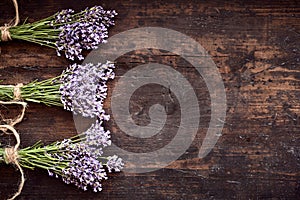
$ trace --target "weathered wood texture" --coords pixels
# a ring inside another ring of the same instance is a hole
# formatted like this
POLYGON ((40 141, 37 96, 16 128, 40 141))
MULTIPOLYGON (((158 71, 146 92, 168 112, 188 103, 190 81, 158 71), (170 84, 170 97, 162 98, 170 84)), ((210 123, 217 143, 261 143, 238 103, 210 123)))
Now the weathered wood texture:
MULTIPOLYGON (((118 59, 116 72, 119 77, 129 69, 142 63, 157 62, 168 64, 183 73, 191 83, 198 95, 201 113, 201 123, 196 139, 186 153, 168 167, 147 174, 116 174, 103 184, 104 191, 100 193, 83 192, 70 185, 65 185, 62 181, 49 177, 46 172, 39 170, 33 171, 25 170, 27 182, 19 199, 275 199, 300 199, 300 75, 300 1, 224 1, 145 1, 119 1, 97 0, 83 1, 19 0, 21 21, 27 18, 29 22, 43 18, 65 8, 80 10, 97 4, 118 11, 116 26, 111 29, 110 36, 132 28, 154 26, 169 28, 184 33, 197 41, 210 53, 220 72, 225 84, 227 99, 227 116, 222 135, 213 150, 203 159, 198 159, 197 155, 202 139, 206 132, 210 118, 210 101, 208 92, 202 79, 189 64, 176 55, 155 50, 131 52, 118 59)), ((65 59, 57 56, 53 50, 24 42, 12 41, 0 44, 0 79, 6 84, 13 84, 51 77, 60 73, 70 63, 65 59)), ((58 108, 34 104, 30 104, 26 114, 26 119, 16 127, 21 134, 23 147, 31 145, 38 139, 47 143, 74 135, 76 131, 71 113, 58 108)), ((176 133, 173 126, 167 125, 161 134, 148 140, 137 140, 122 133, 112 121, 106 125, 113 131, 113 141, 123 148, 137 152, 147 152, 161 147, 169 142, 176 133)), ((12 166, 0 165, 0 199, 5 199, 15 192, 20 175, 12 166)), ((138 91, 131 101, 133 111, 140 106, 146 106, 161 101, 161 87, 150 85, 138 91)), ((0 1, 0 25, 8 22, 14 15, 12 3, 8 0, 0 1)), ((147 110, 146 114, 134 119, 139 123, 148 123, 147 110)), ((168 124, 178 123, 178 117, 168 117, 168 124)), ((111 91, 118 78, 110 83, 111 91)), ((109 111, 109 98, 106 106, 109 111)))

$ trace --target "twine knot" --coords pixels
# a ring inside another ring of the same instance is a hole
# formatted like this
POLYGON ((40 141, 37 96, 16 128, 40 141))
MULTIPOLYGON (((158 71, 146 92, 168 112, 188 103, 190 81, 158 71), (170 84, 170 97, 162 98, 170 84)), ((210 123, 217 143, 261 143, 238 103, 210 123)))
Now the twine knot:
POLYGON ((11 38, 9 30, 10 26, 6 25, 1 27, 0 26, 1 36, 1 41, 8 41, 13 39, 11 38))
POLYGON ((6 164, 16 164, 18 161, 18 151, 13 147, 7 147, 6 149, 5 147, 5 152, 4 159, 6 164))
POLYGON ((21 88, 23 85, 24 84, 20 83, 15 86, 14 87, 13 92, 14 96, 14 100, 20 100, 21 98, 21 88))

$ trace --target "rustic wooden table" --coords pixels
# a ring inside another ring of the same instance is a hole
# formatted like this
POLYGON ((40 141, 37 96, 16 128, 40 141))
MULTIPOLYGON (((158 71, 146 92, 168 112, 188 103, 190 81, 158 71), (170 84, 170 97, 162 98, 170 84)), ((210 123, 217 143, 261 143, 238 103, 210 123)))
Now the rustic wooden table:
MULTIPOLYGON (((102 193, 84 192, 55 178, 49 177, 44 170, 25 170, 26 182, 22 193, 18 199, 275 199, 300 199, 300 62, 300 1, 198 1, 194 0, 178 1, 147 0, 113 1, 106 0, 100 1, 93 0, 85 1, 19 0, 20 17, 23 22, 26 18, 30 22, 46 17, 62 9, 69 8, 79 10, 96 5, 101 5, 108 9, 115 9, 119 14, 116 19, 116 24, 110 31, 110 36, 133 28, 153 26, 167 28, 181 32, 196 40, 208 51, 217 66, 225 85, 227 100, 227 116, 222 135, 211 152, 203 159, 197 158, 201 142, 207 131, 211 117, 210 96, 203 80, 190 65, 178 56, 168 52, 153 50, 140 50, 131 52, 118 58, 116 65, 117 78, 109 84, 110 92, 120 76, 130 69, 143 63, 156 62, 167 64, 178 70, 191 82, 198 97, 201 112, 200 127, 193 143, 181 157, 166 167, 153 172, 130 174, 125 173, 115 174, 102 184, 104 189, 102 193)), ((59 74, 69 63, 64 57, 57 57, 54 50, 21 41, 12 41, 0 44, 0 78, 4 84, 13 84, 52 77, 59 74)), ((74 135, 76 131, 71 113, 59 108, 30 103, 24 121, 16 127, 21 134, 21 146, 25 147, 41 140, 47 144, 74 135)), ((161 147, 171 141, 176 133, 173 124, 178 122, 178 115, 173 117, 171 112, 168 116, 168 121, 162 133, 149 139, 138 140, 123 133, 112 120, 106 126, 113 131, 112 135, 114 143, 127 150, 138 152, 146 152, 161 147)), ((137 92, 131 103, 133 109, 144 106, 143 114, 135 119, 141 123, 149 121, 147 109, 152 103, 163 103, 159 86, 151 85, 137 92)), ((19 181, 19 174, 13 166, 0 165, 0 199, 5 199, 15 192, 19 181)), ((15 16, 11 0, 0 1, 0 25, 7 22, 15 16)), ((110 112, 110 96, 106 104, 106 109, 110 112)), ((175 105, 174 110, 178 109, 180 105, 175 105)))

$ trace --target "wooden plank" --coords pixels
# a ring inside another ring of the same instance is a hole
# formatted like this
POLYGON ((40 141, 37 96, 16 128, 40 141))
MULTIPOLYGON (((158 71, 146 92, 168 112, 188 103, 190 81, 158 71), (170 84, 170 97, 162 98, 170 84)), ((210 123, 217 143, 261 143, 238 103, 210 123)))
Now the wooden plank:
MULTIPOLYGON (((30 22, 46 17, 64 8, 82 9, 99 4, 108 9, 115 9, 119 14, 116 20, 116 26, 111 29, 111 36, 136 27, 158 26, 179 31, 195 39, 210 53, 222 76, 226 90, 227 100, 227 113, 226 122, 221 136, 211 153, 203 159, 197 158, 200 145, 209 125, 210 117, 210 97, 204 81, 190 64, 171 52, 141 50, 124 55, 117 60, 117 79, 109 83, 109 92, 113 89, 119 77, 131 68, 147 62, 158 62, 171 66, 187 77, 197 94, 201 112, 200 127, 194 142, 184 155, 167 167, 154 172, 143 174, 114 174, 103 185, 104 190, 100 193, 84 192, 55 178, 48 177, 46 172, 39 170, 33 171, 25 170, 27 180, 20 199, 204 199, 300 199, 300 125, 299 121, 300 73, 300 1, 233 1, 229 2, 211 1, 203 2, 190 0, 184 1, 143 1, 83 1, 19 0, 21 21, 26 19, 30 22)), ((52 77, 59 74, 69 63, 66 59, 56 56, 55 51, 29 43, 17 41, 0 44, 0 78, 4 84, 13 84, 52 77)), ((26 120, 16 127, 22 135, 22 147, 32 145, 37 139, 48 143, 68 137, 76 133, 72 114, 59 108, 30 104, 26 114, 26 120)), ((150 139, 138 140, 123 134, 112 119, 106 126, 113 131, 113 142, 125 149, 137 152, 145 152, 165 146, 175 136, 179 118, 178 112, 169 115, 167 124, 162 133, 150 139)), ((18 173, 12 166, 0 165, 0 199, 6 199, 16 190, 19 179, 18 173)), ((161 87, 151 85, 139 91, 130 103, 132 110, 137 111, 140 105, 149 108, 151 103, 162 102, 161 87)), ((7 23, 14 16, 12 3, 8 0, 0 1, 0 24, 7 23)), ((135 118, 140 125, 150 123, 146 111, 143 116, 135 118)), ((110 113, 110 97, 105 106, 110 113)))

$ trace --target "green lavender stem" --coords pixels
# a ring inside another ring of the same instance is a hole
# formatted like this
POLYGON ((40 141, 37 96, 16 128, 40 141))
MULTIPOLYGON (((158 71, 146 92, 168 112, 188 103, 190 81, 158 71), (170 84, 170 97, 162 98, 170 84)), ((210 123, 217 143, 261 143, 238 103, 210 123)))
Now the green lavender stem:
MULTIPOLYGON (((33 146, 18 150, 18 160, 21 167, 30 169, 39 168, 47 170, 52 169, 56 173, 60 175, 62 170, 68 166, 68 160, 60 161, 57 159, 50 156, 49 157, 50 153, 60 152, 60 146, 56 145, 50 145, 42 147, 42 143, 38 143, 34 145, 33 146)), ((5 152, 4 149, 0 149, 0 162, 5 162, 4 156, 5 152)))
POLYGON ((55 48, 55 42, 54 42, 58 37, 59 32, 61 31, 50 26, 50 22, 55 19, 55 15, 53 15, 49 17, 33 23, 28 23, 12 27, 9 28, 10 35, 12 39, 17 39, 36 43, 41 45, 45 45, 50 47, 55 48))
MULTIPOLYGON (((63 105, 61 101, 61 95, 59 91, 59 89, 61 84, 59 80, 60 76, 53 78, 42 81, 34 81, 21 87, 20 86, 21 94, 21 99, 28 102, 43 103, 49 106, 60 106, 62 107, 63 105)), ((6 100, 4 101, 14 100, 14 86, 10 85, 0 85, 0 100, 6 100)))

